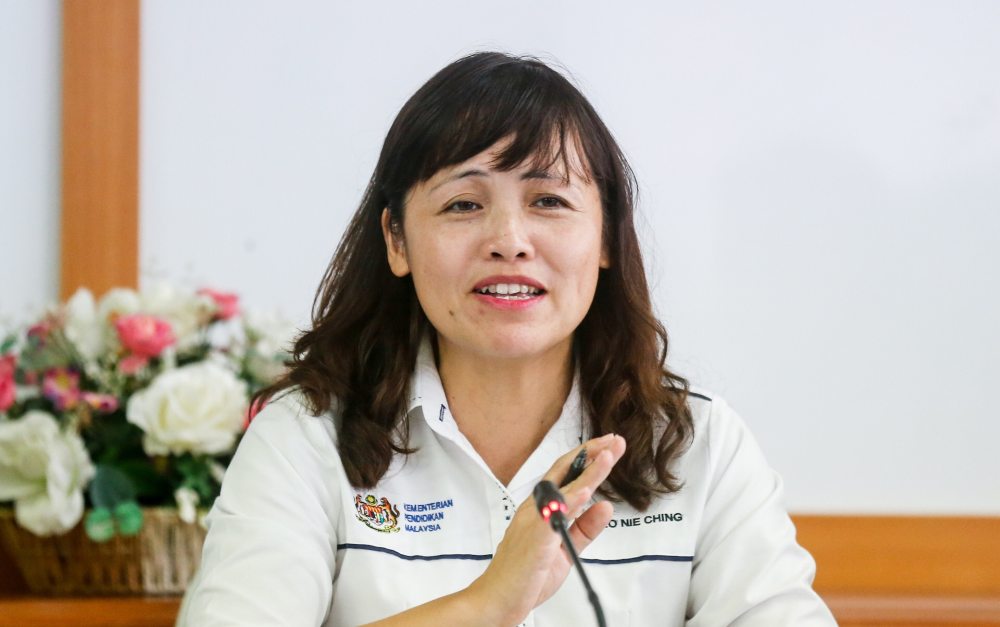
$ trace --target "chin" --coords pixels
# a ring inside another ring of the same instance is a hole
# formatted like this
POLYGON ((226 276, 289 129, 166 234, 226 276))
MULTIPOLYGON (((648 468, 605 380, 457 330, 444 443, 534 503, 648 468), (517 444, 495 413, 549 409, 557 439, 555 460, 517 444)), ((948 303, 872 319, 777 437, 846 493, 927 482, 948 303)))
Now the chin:
POLYGON ((526 359, 542 356, 561 349, 565 346, 567 351, 571 345, 572 335, 564 338, 541 337, 536 333, 513 333, 509 332, 495 335, 480 336, 474 345, 465 345, 466 349, 485 357, 501 360, 511 360, 526 359))

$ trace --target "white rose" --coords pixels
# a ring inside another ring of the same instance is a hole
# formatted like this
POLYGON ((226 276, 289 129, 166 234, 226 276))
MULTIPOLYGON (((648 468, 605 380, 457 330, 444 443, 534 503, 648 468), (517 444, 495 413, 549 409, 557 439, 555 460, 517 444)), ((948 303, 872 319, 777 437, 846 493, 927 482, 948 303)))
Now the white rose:
POLYGON ((113 318, 134 314, 139 312, 141 307, 140 299, 138 293, 132 289, 122 288, 113 288, 106 293, 100 300, 97 306, 98 315, 102 321, 110 324, 113 318))
POLYGON ((259 381, 265 383, 269 383, 278 379, 285 371, 286 367, 283 362, 277 357, 275 353, 260 353, 254 348, 248 352, 246 364, 248 370, 253 377, 259 381))
POLYGON ((29 411, 20 419, 0 422, 0 500, 15 500, 15 517, 19 525, 40 536, 63 533, 73 528, 82 517, 84 504, 82 488, 94 475, 95 469, 79 435, 73 431, 62 431, 54 417, 44 411, 29 411))
POLYGON ((190 524, 196 522, 197 516, 197 506, 199 503, 199 496, 193 489, 185 487, 177 489, 174 494, 176 505, 177 503, 179 517, 184 522, 190 524))
POLYGON ((177 347, 182 350, 194 346, 199 340, 198 331, 206 325, 212 318, 216 309, 215 303, 210 297, 178 289, 167 283, 157 283, 142 290, 139 296, 142 312, 163 318, 170 323, 177 342, 177 347))
POLYGON ((127 404, 127 420, 139 426, 145 433, 143 445, 148 455, 181 454, 186 452, 214 454, 228 451, 232 448, 246 418, 248 406, 247 385, 226 368, 208 361, 200 362, 164 372, 155 378, 149 387, 134 394, 127 404))
POLYGON ((65 335, 87 361, 95 360, 103 352, 105 344, 105 328, 102 320, 98 317, 92 292, 85 288, 79 288, 67 302, 64 309, 65 320, 64 327, 65 335))
POLYGON ((244 319, 245 329, 248 340, 247 367, 253 376, 261 381, 268 382, 277 379, 285 370, 284 360, 289 356, 293 342, 298 331, 292 322, 277 313, 249 312, 244 319))

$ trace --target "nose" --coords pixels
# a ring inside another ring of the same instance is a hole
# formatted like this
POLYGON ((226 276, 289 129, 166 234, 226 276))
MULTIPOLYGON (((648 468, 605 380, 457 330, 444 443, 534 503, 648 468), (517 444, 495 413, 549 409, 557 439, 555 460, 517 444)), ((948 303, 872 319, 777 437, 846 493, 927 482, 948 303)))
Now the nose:
POLYGON ((512 206, 495 209, 487 222, 487 249, 491 258, 500 260, 529 259, 535 255, 524 210, 520 206, 512 206))

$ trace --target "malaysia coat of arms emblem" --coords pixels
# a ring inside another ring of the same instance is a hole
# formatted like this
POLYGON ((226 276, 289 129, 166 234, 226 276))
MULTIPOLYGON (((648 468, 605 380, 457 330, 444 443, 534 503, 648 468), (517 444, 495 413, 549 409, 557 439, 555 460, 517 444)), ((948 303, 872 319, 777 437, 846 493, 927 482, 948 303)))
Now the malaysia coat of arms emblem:
POLYGON ((385 497, 378 499, 373 495, 369 494, 362 498, 361 494, 356 494, 355 505, 358 519, 373 530, 381 532, 399 532, 398 524, 399 510, 385 497))

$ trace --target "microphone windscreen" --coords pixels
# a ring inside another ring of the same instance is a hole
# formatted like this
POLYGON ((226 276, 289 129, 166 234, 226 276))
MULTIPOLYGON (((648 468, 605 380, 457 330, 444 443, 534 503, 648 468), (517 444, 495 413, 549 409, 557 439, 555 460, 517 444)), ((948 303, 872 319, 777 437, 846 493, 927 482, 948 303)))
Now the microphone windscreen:
POLYGON ((556 530, 556 522, 562 519, 566 511, 565 500, 555 484, 547 480, 543 480, 536 485, 533 491, 533 494, 537 509, 544 519, 556 530))

